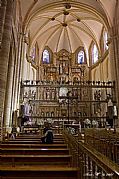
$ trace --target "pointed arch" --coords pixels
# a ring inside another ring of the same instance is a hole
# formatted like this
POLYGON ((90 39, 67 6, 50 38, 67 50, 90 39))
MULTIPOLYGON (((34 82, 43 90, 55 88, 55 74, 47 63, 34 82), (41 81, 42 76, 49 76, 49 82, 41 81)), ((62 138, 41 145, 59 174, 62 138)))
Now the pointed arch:
POLYGON ((48 64, 52 63, 53 54, 50 48, 48 46, 46 47, 45 47, 42 53, 42 63, 44 64, 48 64))
POLYGON ((75 51, 75 54, 76 64, 82 65, 80 64, 86 64, 87 62, 86 54, 84 48, 85 47, 80 47, 75 51))

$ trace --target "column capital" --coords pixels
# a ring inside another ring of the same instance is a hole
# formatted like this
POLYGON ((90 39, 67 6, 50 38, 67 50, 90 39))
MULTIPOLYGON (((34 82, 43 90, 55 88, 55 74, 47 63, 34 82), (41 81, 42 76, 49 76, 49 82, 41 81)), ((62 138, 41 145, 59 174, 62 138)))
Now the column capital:
POLYGON ((7 0, 0 0, 0 5, 2 6, 6 6, 7 4, 7 0))

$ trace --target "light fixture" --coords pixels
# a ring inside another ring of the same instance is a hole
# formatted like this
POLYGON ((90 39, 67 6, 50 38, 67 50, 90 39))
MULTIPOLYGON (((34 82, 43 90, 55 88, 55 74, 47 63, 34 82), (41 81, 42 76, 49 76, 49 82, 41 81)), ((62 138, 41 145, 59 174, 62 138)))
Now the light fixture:
POLYGON ((69 15, 69 12, 65 10, 64 10, 63 14, 65 15, 69 15))
POLYGON ((77 22, 80 22, 81 21, 78 17, 77 20, 77 22))
POLYGON ((65 27, 67 26, 67 23, 62 23, 62 26, 65 27))
POLYGON ((69 3, 67 3, 64 5, 66 9, 70 9, 71 8, 71 4, 69 3))
POLYGON ((55 19, 55 17, 52 17, 51 20, 54 21, 55 19))

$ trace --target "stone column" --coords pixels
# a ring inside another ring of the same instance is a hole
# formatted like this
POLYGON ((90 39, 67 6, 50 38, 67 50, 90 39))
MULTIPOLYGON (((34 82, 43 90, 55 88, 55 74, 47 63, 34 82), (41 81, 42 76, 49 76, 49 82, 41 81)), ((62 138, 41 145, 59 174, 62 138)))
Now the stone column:
POLYGON ((23 42, 24 44, 23 39, 23 35, 24 34, 20 33, 19 40, 18 49, 18 53, 17 57, 18 61, 17 76, 17 88, 16 92, 17 90, 16 96, 17 104, 17 108, 19 105, 20 96, 21 84, 21 74, 22 76, 21 71, 22 63, 23 49, 23 42))
MULTIPOLYGON (((111 32, 110 35, 110 57, 113 57, 111 58, 110 59, 111 62, 110 63, 112 73, 111 71, 111 73, 113 76, 113 78, 116 82, 116 96, 118 111, 119 109, 119 1, 117 1, 116 4, 115 10, 114 23, 112 28, 110 32, 111 32)), ((119 118, 117 122, 118 124, 119 126, 119 118)))
MULTIPOLYGON (((10 44, 11 40, 12 26, 13 7, 13 0, 7 0, 7 4, 5 17, 4 30, 2 38, 0 53, 0 126, 2 129, 3 132, 3 127, 4 113, 3 115, 4 107, 5 98, 6 86, 7 80, 8 64, 9 60, 10 44)), ((2 137, 1 138, 0 140, 2 140, 2 137)), ((4 135, 0 135, 2 136, 4 135)))
POLYGON ((17 111, 15 110, 19 109, 19 105, 20 93, 21 79, 21 75, 22 59, 22 53, 23 49, 22 44, 24 43, 23 41, 23 37, 22 33, 18 32, 20 33, 19 35, 19 39, 17 44, 15 45, 17 46, 16 53, 15 65, 13 66, 15 66, 13 79, 12 92, 12 106, 11 110, 13 111, 17 111))
POLYGON ((13 96, 13 82, 15 63, 15 56, 13 52, 13 50, 14 46, 9 49, 11 49, 10 52, 9 59, 8 70, 7 77, 6 92, 5 96, 4 109, 4 119, 3 124, 5 125, 3 125, 5 129, 10 126, 10 123, 12 119, 12 102, 13 98, 12 100, 13 96))
MULTIPOLYGON (((22 58, 22 44, 23 38, 21 33, 19 31, 19 37, 17 42, 15 41, 12 42, 12 45, 10 53, 9 62, 8 70, 7 81, 7 89, 9 90, 6 90, 5 101, 4 118, 4 127, 7 128, 9 126, 11 126, 13 121, 12 120, 14 112, 16 115, 17 113, 17 109, 19 108, 18 104, 19 106, 20 87, 20 70, 22 58)), ((16 124, 16 121, 13 122, 16 124)))
POLYGON ((6 9, 7 1, 5 0, 1 0, 0 9, 0 49, 1 47, 2 40, 4 25, 5 19, 6 9))

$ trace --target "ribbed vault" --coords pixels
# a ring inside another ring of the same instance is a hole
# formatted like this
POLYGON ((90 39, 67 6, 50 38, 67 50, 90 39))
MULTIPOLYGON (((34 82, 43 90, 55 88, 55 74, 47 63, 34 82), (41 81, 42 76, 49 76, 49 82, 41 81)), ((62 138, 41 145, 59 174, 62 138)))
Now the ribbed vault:
MULTIPOLYGON (((102 31, 104 27, 108 30, 109 26, 109 16, 105 16, 108 12, 105 13, 106 6, 103 0, 99 1, 93 0, 86 1, 88 0, 81 1, 83 0, 77 1, 36 1, 30 0, 28 5, 28 0, 25 3, 29 6, 26 15, 24 11, 24 23, 26 33, 30 33, 31 44, 31 48, 37 42, 39 47, 39 51, 42 52, 45 46, 47 46, 54 52, 58 52, 62 49, 65 49, 73 54, 77 48, 83 45, 85 49, 88 57, 88 51, 92 41, 94 41, 97 45, 100 51, 100 39, 102 31)), ((111 9, 115 2, 111 0, 108 5, 111 9)), ((23 10, 23 0, 21 0, 23 10)))

